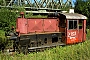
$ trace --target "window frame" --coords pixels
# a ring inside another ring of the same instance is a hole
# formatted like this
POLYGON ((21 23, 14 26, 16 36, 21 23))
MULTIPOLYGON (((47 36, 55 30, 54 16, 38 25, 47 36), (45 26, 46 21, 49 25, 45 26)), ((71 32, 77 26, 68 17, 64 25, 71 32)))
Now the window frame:
POLYGON ((78 27, 79 25, 79 29, 82 29, 83 27, 83 20, 79 20, 78 27))
POLYGON ((73 20, 68 20, 68 26, 67 25, 68 29, 69 30, 73 30, 78 29, 78 24, 78 20, 73 20), (72 24, 73 26, 71 29, 69 25, 71 24, 69 24, 70 22, 71 21, 74 23, 72 24), (75 25, 75 23, 74 25, 75 21, 77 22, 76 26, 77 25, 76 29, 75 27, 74 29, 75 25))

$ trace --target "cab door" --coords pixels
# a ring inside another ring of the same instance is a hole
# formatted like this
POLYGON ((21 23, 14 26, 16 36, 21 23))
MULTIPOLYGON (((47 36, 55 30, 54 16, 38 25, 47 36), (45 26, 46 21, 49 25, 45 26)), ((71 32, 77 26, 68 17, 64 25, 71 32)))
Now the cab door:
POLYGON ((82 42, 84 37, 83 34, 84 36, 83 29, 84 29, 83 24, 84 24, 83 20, 79 20, 79 25, 78 23, 79 29, 79 31, 78 36, 79 34, 78 38, 79 42, 82 42))
POLYGON ((66 44, 71 44, 79 42, 78 41, 78 20, 67 20, 67 31, 66 29, 67 33, 67 39, 65 40, 67 40, 66 44))

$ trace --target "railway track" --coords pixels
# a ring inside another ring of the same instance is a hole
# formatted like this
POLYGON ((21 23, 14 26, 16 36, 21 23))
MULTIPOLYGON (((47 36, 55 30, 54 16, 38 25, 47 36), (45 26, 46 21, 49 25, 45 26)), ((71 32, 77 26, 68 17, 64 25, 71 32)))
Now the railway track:
POLYGON ((63 43, 61 44, 55 44, 43 46, 35 47, 28 48, 29 53, 30 52, 35 51, 42 51, 46 49, 51 48, 58 46, 65 46, 65 44, 63 43))
POLYGON ((65 44, 64 43, 60 44, 55 44, 57 43, 50 45, 45 45, 37 47, 31 47, 27 48, 26 46, 19 47, 20 50, 18 52, 18 49, 15 49, 15 52, 14 49, 12 49, 8 48, 7 50, 8 54, 12 55, 16 52, 19 53, 28 54, 26 53, 37 52, 41 52, 47 49, 53 48, 59 46, 65 46, 65 44), (21 51, 21 49, 22 49, 22 50, 21 51))

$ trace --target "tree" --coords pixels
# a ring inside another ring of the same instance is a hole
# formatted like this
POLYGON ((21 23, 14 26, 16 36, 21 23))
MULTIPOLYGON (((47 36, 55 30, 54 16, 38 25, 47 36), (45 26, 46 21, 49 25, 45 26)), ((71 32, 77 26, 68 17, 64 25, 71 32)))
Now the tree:
POLYGON ((0 5, 4 5, 5 6, 6 5, 6 1, 4 0, 0 0, 0 5))
POLYGON ((87 22, 87 26, 90 26, 89 22, 90 24, 90 0, 76 0, 75 4, 75 8, 74 8, 76 13, 79 13, 84 15, 88 17, 87 22))
POLYGON ((9 28, 13 25, 15 25, 16 17, 16 13, 14 12, 10 12, 12 11, 6 8, 1 8, 0 11, 0 29, 5 30, 6 27, 10 27, 9 28))

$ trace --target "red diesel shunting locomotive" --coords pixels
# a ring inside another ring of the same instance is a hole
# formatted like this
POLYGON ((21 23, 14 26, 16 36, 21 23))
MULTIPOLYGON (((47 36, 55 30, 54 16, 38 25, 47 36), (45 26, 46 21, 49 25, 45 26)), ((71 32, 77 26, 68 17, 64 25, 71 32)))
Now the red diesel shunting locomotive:
POLYGON ((86 39, 86 19, 88 18, 83 15, 75 13, 59 13, 56 17, 40 18, 24 18, 24 13, 21 13, 21 17, 18 17, 16 23, 16 31, 18 34, 17 36, 13 35, 10 38, 10 39, 15 40, 16 47, 20 47, 17 49, 33 49, 46 47, 50 47, 59 45, 63 45, 72 44, 85 41, 86 39))

